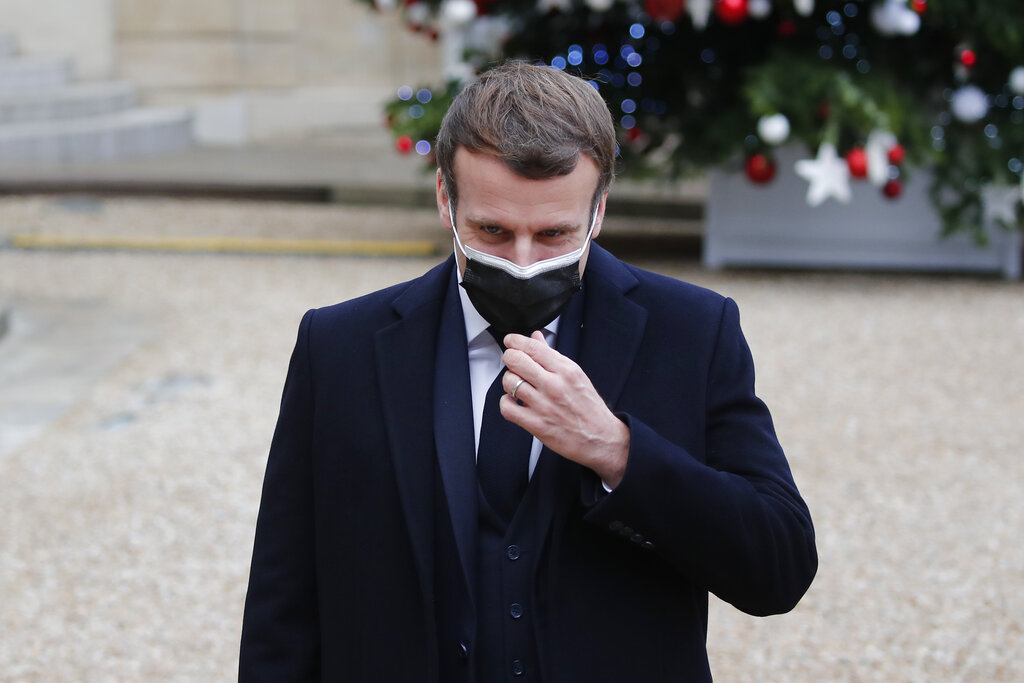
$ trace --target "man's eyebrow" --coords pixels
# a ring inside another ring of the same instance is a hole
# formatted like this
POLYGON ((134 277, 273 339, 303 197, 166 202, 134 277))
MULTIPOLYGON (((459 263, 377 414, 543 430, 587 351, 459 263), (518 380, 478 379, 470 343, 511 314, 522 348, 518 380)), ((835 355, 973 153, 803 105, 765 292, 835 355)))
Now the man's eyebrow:
MULTIPOLYGON (((507 229, 505 225, 500 221, 481 217, 469 216, 464 219, 467 224, 475 227, 486 226, 490 226, 507 229)), ((569 222, 562 222, 544 227, 539 231, 557 230, 567 232, 574 232, 584 227, 580 224, 569 222)))

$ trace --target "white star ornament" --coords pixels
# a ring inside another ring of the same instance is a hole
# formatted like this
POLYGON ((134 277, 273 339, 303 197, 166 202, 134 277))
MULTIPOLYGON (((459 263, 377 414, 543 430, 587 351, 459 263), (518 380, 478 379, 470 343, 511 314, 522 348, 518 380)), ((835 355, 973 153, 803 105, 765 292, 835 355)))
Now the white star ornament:
POLYGON ((1020 197, 1017 186, 1000 184, 987 184, 981 187, 981 196, 985 223, 990 224, 1001 221, 1010 226, 1017 225, 1017 207, 1020 202, 1020 197))
POLYGON ((835 146, 830 143, 821 143, 816 159, 808 159, 797 161, 795 165, 795 172, 810 183, 807 194, 806 200, 809 206, 816 207, 823 203, 828 198, 832 197, 841 202, 846 203, 850 201, 851 195, 849 180, 849 168, 846 160, 838 156, 835 146))

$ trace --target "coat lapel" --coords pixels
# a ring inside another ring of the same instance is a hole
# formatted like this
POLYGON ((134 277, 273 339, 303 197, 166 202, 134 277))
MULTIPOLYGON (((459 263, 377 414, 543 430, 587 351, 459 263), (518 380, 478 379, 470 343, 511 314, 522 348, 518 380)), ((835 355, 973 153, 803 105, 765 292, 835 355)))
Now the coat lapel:
POLYGON ((643 337, 647 316, 646 309, 630 300, 626 295, 638 282, 628 268, 599 246, 592 245, 585 276, 586 295, 577 361, 607 404, 614 410, 631 371, 643 337))
POLYGON ((454 270, 450 279, 439 332, 435 368, 434 405, 437 409, 434 416, 434 434, 437 456, 460 562, 471 600, 475 603, 477 538, 478 523, 476 466, 471 385, 465 324, 454 270))
MULTIPOLYGON (((599 246, 592 245, 585 276, 582 301, 574 300, 559 326, 558 350, 576 361, 587 375, 600 395, 613 410, 628 378, 644 332, 647 314, 645 309, 629 300, 625 294, 638 282, 624 265, 599 246)), ((539 521, 543 534, 555 533, 548 547, 556 554, 560 545, 560 534, 569 505, 578 498, 581 487, 582 467, 545 448, 538 466, 541 505, 539 521)))
MULTIPOLYGON (((376 335, 377 367, 382 405, 397 485, 417 564, 423 596, 433 595, 433 556, 434 540, 432 479, 434 472, 433 406, 434 364, 438 328, 447 281, 454 261, 450 259, 404 290, 393 302, 393 308, 398 318, 397 322, 379 330, 376 335)), ((433 624, 429 598, 425 603, 426 616, 433 624)))

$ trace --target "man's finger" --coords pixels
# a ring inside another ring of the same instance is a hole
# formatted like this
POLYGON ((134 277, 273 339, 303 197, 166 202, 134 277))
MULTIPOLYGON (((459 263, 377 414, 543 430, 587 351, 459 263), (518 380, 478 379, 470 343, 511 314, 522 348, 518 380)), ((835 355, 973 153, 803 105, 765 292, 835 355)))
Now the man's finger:
POLYGON ((541 331, 536 331, 529 337, 516 334, 507 335, 504 340, 507 349, 503 357, 503 361, 507 367, 512 368, 517 352, 524 354, 538 364, 542 369, 553 372, 564 365, 568 359, 556 350, 548 345, 541 331))

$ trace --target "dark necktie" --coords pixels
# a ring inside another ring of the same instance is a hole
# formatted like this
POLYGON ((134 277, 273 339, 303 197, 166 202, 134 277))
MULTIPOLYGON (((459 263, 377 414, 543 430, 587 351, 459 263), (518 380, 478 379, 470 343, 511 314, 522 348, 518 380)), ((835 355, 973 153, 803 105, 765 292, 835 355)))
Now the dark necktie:
POLYGON ((506 370, 504 366, 488 390, 485 400, 477 458, 477 475, 483 494, 493 509, 506 523, 510 522, 528 484, 529 461, 533 437, 525 430, 504 418, 500 412, 499 401, 504 392, 502 380, 506 370))

